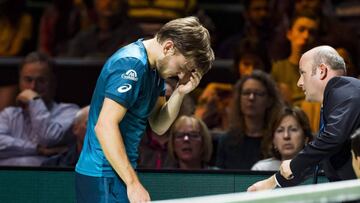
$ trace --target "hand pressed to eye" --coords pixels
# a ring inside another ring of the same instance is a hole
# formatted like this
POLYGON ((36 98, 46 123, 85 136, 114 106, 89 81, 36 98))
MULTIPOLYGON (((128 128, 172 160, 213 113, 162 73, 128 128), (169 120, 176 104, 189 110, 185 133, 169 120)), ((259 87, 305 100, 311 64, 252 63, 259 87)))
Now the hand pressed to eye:
POLYGON ((192 74, 184 75, 183 74, 182 78, 179 78, 178 89, 179 93, 183 94, 187 94, 196 88, 199 84, 202 77, 202 76, 198 71, 194 71, 190 73, 192 74))

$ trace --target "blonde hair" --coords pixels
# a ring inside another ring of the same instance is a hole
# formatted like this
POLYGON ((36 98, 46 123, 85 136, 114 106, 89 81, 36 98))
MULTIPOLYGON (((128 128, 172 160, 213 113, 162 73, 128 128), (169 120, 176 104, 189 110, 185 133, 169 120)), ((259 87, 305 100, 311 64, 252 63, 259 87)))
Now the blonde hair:
POLYGON ((190 121, 192 124, 194 126, 198 124, 200 129, 200 135, 202 139, 202 155, 201 159, 204 163, 208 163, 210 161, 212 153, 212 141, 210 133, 207 127, 204 122, 200 119, 194 116, 190 116, 184 115, 178 118, 174 123, 171 128, 170 133, 168 145, 168 150, 169 154, 172 159, 177 161, 178 159, 175 153, 174 146, 174 139, 175 139, 174 135, 177 131, 180 125, 184 124, 186 121, 190 121))
POLYGON ((207 29, 201 25, 197 17, 187 17, 173 20, 165 24, 158 32, 155 36, 158 42, 162 43, 166 40, 170 40, 174 43, 175 49, 181 53, 185 58, 189 60, 191 66, 197 69, 203 75, 210 69, 213 62, 215 58, 214 53, 211 47, 210 35, 207 29))

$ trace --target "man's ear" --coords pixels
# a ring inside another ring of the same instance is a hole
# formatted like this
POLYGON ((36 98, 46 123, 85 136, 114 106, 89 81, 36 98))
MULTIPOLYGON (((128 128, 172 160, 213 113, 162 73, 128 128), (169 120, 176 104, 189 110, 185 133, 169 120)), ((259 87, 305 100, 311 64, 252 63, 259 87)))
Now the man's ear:
POLYGON ((163 51, 164 55, 174 55, 175 53, 174 47, 174 43, 170 40, 167 40, 163 42, 163 51))
POLYGON ((322 80, 326 78, 327 77, 328 69, 327 65, 326 65, 322 63, 323 64, 320 64, 319 68, 318 66, 320 73, 320 79, 322 80))

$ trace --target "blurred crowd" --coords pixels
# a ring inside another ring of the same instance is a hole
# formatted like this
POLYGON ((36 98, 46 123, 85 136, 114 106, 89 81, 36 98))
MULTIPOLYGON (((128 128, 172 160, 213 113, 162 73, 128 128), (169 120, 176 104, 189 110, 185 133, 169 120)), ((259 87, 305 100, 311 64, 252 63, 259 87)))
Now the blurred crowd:
MULTIPOLYGON (((316 46, 326 44, 334 47, 345 60, 348 76, 358 78, 360 73, 357 58, 359 54, 359 37, 354 29, 340 21, 334 13, 334 7, 337 1, 323 0, 297 0, 291 1, 269 0, 237 0, 232 3, 241 6, 238 17, 225 22, 233 32, 218 28, 217 19, 200 6, 196 0, 54 0, 47 2, 39 17, 30 14, 27 0, 0 0, 0 57, 24 57, 20 66, 18 78, 10 77, 0 70, 0 166, 75 166, 85 134, 89 107, 54 101, 56 86, 60 81, 55 80, 57 68, 53 62, 54 58, 72 57, 105 59, 121 47, 140 38, 152 37, 164 23, 172 19, 192 15, 197 16, 210 31, 216 59, 232 60, 231 71, 234 77, 223 83, 211 82, 205 87, 198 89, 185 98, 178 118, 164 135, 158 135, 149 128, 144 135, 140 145, 138 167, 152 169, 207 169, 278 170, 281 161, 293 158, 318 133, 320 118, 320 103, 306 102, 304 92, 296 85, 300 75, 298 69, 300 56, 308 50, 316 46)), ((169 79, 166 83, 166 96, 169 97, 177 84, 177 80, 169 79)), ((354 5, 360 6, 354 1, 354 5)))

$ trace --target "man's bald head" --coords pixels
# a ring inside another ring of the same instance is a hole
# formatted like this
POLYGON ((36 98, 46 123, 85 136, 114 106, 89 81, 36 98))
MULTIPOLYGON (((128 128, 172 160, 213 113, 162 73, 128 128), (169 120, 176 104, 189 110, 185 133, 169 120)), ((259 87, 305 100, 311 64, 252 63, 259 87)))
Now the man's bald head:
POLYGON ((315 72, 317 67, 318 66, 322 64, 326 65, 328 67, 332 70, 336 72, 338 76, 345 75, 346 73, 346 66, 344 60, 338 53, 335 49, 329 46, 325 45, 321 46, 319 46, 312 49, 304 53, 303 57, 307 57, 312 58, 313 67, 312 71, 315 72))

